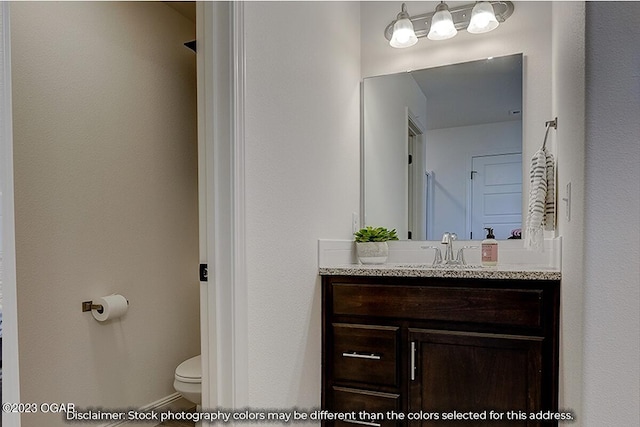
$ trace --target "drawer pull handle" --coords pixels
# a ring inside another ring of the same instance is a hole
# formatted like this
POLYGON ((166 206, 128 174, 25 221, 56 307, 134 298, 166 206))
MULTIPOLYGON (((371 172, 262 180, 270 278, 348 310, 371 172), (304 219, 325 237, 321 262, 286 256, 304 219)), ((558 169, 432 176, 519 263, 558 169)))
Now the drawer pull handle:
POLYGON ((373 427, 381 427, 381 424, 379 423, 370 422, 355 420, 348 419, 344 419, 343 422, 348 423, 362 425, 373 427))
POLYGON ((342 355, 344 357, 358 358, 365 359, 376 360, 380 360, 382 356, 371 353, 372 354, 362 354, 355 352, 343 352, 342 355))

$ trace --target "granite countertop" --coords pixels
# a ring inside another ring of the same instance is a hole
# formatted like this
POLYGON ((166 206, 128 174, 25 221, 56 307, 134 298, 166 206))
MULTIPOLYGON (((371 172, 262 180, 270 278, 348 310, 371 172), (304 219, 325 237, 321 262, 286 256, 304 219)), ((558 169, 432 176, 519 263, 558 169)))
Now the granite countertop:
POLYGON ((561 280, 561 272, 557 269, 545 266, 527 265, 500 265, 493 267, 470 266, 458 267, 433 267, 423 264, 386 264, 374 265, 352 264, 345 264, 326 267, 319 267, 319 275, 369 276, 398 277, 430 277, 453 278, 487 279, 544 280, 561 280))

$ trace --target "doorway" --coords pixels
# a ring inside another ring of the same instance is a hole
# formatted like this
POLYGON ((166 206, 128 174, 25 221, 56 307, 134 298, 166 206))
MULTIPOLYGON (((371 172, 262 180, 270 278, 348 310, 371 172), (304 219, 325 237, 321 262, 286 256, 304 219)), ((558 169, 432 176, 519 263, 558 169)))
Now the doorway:
POLYGON ((407 211, 407 218, 408 230, 406 238, 409 240, 426 240, 427 208, 427 193, 426 177, 424 172, 425 166, 425 151, 424 136, 420 126, 409 112, 407 123, 407 150, 408 156, 407 179, 407 198, 408 202, 407 211))
POLYGON ((472 157, 471 184, 470 234, 469 239, 481 239, 485 236, 484 227, 493 227, 496 239, 506 239, 511 236, 512 230, 521 228, 522 220, 522 153, 508 153, 502 154, 472 157))

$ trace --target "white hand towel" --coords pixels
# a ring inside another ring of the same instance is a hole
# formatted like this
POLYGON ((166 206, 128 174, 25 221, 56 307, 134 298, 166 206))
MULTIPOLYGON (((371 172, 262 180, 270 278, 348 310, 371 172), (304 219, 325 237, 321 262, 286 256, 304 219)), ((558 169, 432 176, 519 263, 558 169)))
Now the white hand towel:
POLYGON ((544 230, 555 230, 555 171, 554 156, 550 153, 546 153, 546 179, 547 185, 545 201, 544 230))
POLYGON ((542 148, 536 152, 531 161, 530 178, 530 187, 527 218, 526 222, 524 247, 538 251, 543 251, 543 228, 545 217, 545 205, 547 194, 547 156, 545 150, 542 148))

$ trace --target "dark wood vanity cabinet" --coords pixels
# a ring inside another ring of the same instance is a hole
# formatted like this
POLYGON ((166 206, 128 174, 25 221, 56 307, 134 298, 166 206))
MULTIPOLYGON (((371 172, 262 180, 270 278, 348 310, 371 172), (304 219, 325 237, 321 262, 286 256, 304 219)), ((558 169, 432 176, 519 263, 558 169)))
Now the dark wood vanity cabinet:
MULTIPOLYGON (((355 424, 374 426, 439 426, 473 426, 487 424, 490 411, 504 421, 490 424, 528 426, 543 425, 539 420, 514 420, 522 415, 544 411, 557 412, 559 281, 543 280, 323 276, 322 281, 323 302, 322 407, 329 412, 346 413, 366 411, 366 418, 357 417, 355 424), (467 413, 486 415, 487 421, 443 420, 443 417, 456 417, 467 413), (404 419, 389 419, 387 412, 399 414, 404 419)), ((332 424, 345 426, 354 422, 336 421, 332 424)))

